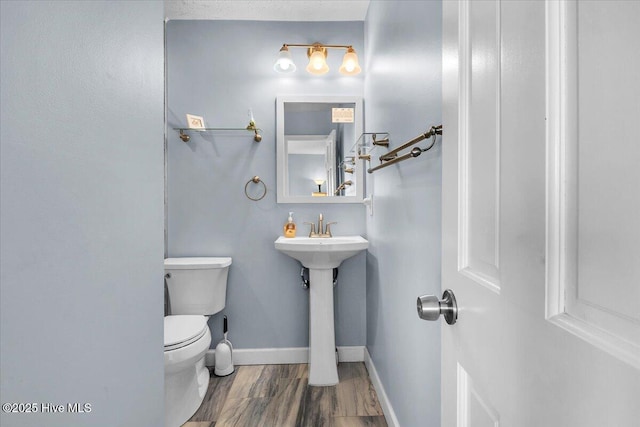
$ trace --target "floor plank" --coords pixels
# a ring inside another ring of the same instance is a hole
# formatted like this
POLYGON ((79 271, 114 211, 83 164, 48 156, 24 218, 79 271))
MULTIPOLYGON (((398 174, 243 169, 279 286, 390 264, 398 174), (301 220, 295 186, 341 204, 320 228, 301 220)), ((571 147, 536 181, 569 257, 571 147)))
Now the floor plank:
POLYGON ((333 416, 335 415, 337 406, 337 398, 335 386, 311 386, 306 388, 302 401, 296 424, 298 426, 318 426, 329 427, 333 426, 333 416))
POLYGON ((388 427, 384 416, 361 416, 359 417, 334 417, 334 427, 388 427))
POLYGON ((232 375, 225 377, 211 377, 208 390, 202 405, 194 415, 183 427, 358 427, 387 427, 386 423, 374 389, 368 376, 366 368, 362 362, 341 363, 338 368, 340 384, 329 387, 308 386, 308 364, 238 366, 232 375))
POLYGON ((356 363, 340 363, 338 366, 338 373, 340 382, 356 378, 369 378, 367 370, 364 363, 358 362, 356 363))
POLYGON ((276 378, 274 382, 274 396, 242 399, 227 399, 224 407, 216 424, 217 427, 246 426, 264 426, 295 427, 301 400, 307 386, 307 379, 285 378, 276 378))
MULTIPOLYGON (((191 417, 190 421, 206 421, 211 422, 216 421, 223 406, 227 398, 230 389, 234 381, 237 371, 230 375, 225 377, 218 377, 211 375, 208 388, 203 402, 195 414, 191 417)), ((210 426, 204 425, 202 426, 188 426, 191 427, 212 427, 210 426)))
POLYGON ((215 427, 216 422, 193 422, 189 421, 182 425, 184 426, 181 427, 215 427))
POLYGON ((336 386, 337 400, 338 404, 335 414, 337 416, 378 416, 383 414, 376 395, 375 391, 369 378, 353 378, 353 379, 342 381, 336 386))
POLYGON ((296 427, 296 424, 301 402, 308 386, 307 379, 291 378, 282 378, 278 380, 278 390, 276 395, 270 399, 260 420, 254 425, 269 427, 269 426, 296 427))
POLYGON ((265 397, 270 393, 269 384, 265 382, 262 376, 264 365, 252 365, 248 366, 241 366, 237 367, 233 384, 228 394, 228 399, 236 399, 252 397, 265 397))
POLYGON ((275 378, 308 378, 308 364, 285 364, 283 365, 265 365, 263 370, 264 376, 269 375, 275 378))

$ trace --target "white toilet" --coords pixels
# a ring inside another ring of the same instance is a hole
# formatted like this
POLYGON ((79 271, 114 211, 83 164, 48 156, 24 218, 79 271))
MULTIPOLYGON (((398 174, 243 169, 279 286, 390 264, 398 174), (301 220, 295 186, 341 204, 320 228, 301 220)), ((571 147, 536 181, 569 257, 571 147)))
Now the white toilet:
POLYGON ((191 257, 187 258, 165 258, 165 276, 168 292, 170 311, 171 315, 164 317, 165 411, 165 427, 179 427, 191 417, 201 405, 208 387, 209 375, 204 359, 211 342, 211 335, 207 324, 208 316, 218 313, 225 307, 228 271, 233 259, 226 257, 191 257))

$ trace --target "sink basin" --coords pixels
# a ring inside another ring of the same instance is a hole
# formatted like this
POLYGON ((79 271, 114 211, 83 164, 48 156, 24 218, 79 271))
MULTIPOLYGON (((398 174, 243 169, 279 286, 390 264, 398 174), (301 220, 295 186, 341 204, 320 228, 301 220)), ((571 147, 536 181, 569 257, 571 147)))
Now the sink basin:
POLYGON ((368 247, 368 241, 360 236, 339 236, 328 238, 318 238, 300 237, 290 238, 280 237, 275 242, 275 248, 289 256, 299 261, 307 268, 320 269, 332 269, 338 267, 342 261, 355 255, 368 247))

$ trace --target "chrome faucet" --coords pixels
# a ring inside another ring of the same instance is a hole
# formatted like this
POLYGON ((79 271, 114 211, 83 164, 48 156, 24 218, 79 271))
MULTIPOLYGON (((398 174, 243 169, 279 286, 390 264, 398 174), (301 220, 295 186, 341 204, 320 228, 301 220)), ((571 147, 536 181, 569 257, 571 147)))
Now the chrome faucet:
POLYGON ((327 223, 323 231, 323 223, 324 219, 322 213, 320 213, 318 223, 318 232, 316 232, 315 224, 312 222, 305 222, 305 224, 309 224, 311 226, 309 236, 311 238, 323 238, 332 237, 330 226, 338 222, 331 222, 327 223))

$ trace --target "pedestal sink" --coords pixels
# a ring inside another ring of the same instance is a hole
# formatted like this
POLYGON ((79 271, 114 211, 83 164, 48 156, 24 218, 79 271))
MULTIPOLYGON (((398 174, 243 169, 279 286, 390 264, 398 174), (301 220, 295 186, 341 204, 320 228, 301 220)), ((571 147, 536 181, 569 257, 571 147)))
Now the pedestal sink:
POLYGON ((280 237, 275 242, 276 249, 301 262, 303 266, 309 268, 309 278, 310 282, 309 293, 310 301, 309 326, 310 330, 309 357, 309 385, 316 386, 326 386, 338 384, 338 377, 335 355, 334 309, 333 300, 333 269, 339 266, 342 261, 355 255, 368 247, 368 241, 360 236, 338 236, 327 238, 316 238, 302 237, 290 238, 280 237))

